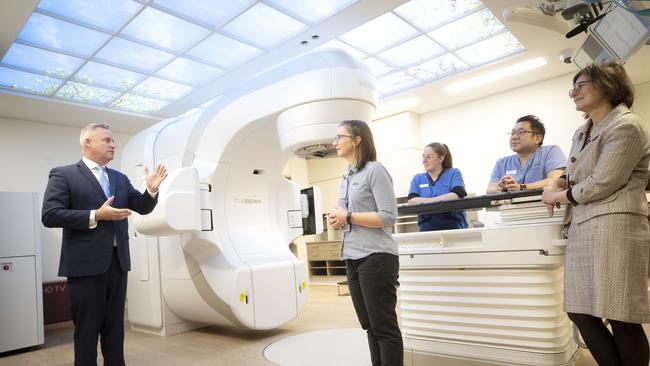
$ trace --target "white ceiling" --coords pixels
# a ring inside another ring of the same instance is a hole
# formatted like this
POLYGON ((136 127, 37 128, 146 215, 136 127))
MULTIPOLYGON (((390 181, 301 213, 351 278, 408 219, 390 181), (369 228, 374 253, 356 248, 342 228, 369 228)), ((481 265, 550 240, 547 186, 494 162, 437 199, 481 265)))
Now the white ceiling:
MULTIPOLYGON (((361 0, 241 67, 227 75, 163 109, 157 117, 124 112, 75 103, 26 95, 21 93, 0 92, 0 116, 17 119, 74 126, 82 126, 90 122, 103 122, 111 124, 116 132, 132 134, 149 126, 166 117, 175 116, 225 91, 250 77, 285 61, 310 49, 315 48, 400 5, 407 0, 361 0), (315 34, 320 35, 316 41, 310 37, 315 34), (308 46, 299 43, 304 40, 309 40, 308 46)), ((389 105, 396 105, 406 98, 417 97, 422 102, 407 109, 421 114, 569 73, 576 73, 576 65, 562 63, 559 56, 560 51, 580 44, 582 37, 578 36, 568 40, 563 35, 545 28, 507 21, 502 18, 503 9, 510 6, 537 5, 537 0, 483 0, 484 4, 497 16, 525 47, 526 51, 491 65, 436 81, 382 100, 380 106, 389 107, 385 113, 394 113, 402 110, 391 109, 389 105), (458 94, 450 94, 442 88, 447 85, 506 66, 534 58, 543 55, 548 62, 546 66, 458 94)), ((0 4, 0 60, 5 53, 38 3, 38 0, 2 0, 0 4)), ((650 47, 645 46, 627 62, 626 68, 635 84, 650 80, 650 69, 646 66, 650 56, 650 47)))

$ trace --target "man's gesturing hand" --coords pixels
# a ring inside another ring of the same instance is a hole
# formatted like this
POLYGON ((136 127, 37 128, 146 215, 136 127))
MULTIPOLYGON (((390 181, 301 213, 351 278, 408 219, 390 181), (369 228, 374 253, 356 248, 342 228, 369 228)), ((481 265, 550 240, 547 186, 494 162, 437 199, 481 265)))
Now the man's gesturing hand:
POLYGON ((130 214, 130 209, 124 209, 114 208, 110 206, 113 201, 115 196, 110 196, 107 200, 100 208, 96 210, 95 215, 95 221, 110 220, 122 220, 127 218, 130 214))
POLYGON ((152 193, 156 193, 159 187, 163 180, 167 177, 167 173, 165 165, 160 165, 156 166, 155 170, 150 174, 148 169, 146 165, 145 165, 144 169, 147 185, 148 190, 152 193))

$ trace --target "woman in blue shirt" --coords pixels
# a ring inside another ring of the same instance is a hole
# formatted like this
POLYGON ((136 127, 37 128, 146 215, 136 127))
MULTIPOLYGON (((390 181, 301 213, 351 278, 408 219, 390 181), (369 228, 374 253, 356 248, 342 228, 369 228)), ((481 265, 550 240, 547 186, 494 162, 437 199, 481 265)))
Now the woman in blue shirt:
MULTIPOLYGON (((437 202, 458 199, 467 196, 461 172, 453 166, 451 153, 445 144, 435 142, 426 146, 423 151, 422 160, 425 172, 415 175, 412 180, 408 198, 408 204, 415 204, 437 202)), ((420 231, 428 231, 468 228, 465 211, 454 211, 440 213, 418 215, 418 225, 420 231)))

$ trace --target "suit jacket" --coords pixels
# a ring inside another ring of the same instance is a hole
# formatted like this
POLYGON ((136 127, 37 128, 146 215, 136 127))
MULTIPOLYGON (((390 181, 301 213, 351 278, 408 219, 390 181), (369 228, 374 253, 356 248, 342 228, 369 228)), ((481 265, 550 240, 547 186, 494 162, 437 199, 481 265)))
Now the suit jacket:
MULTIPOLYGON (((116 242, 120 265, 123 271, 130 271, 130 260, 128 230, 128 219, 112 221, 106 220, 98 221, 95 228, 89 229, 90 210, 97 210, 107 199, 98 181, 82 160, 75 164, 55 168, 50 171, 48 184, 44 196, 42 211, 42 223, 47 227, 59 227, 63 229, 61 254, 58 275, 66 277, 91 276, 107 272, 111 262, 114 241, 116 242)), ((106 169, 109 178, 111 195, 115 196, 112 206, 116 208, 127 208, 142 214, 150 213, 155 207, 157 200, 151 197, 147 192, 141 193, 133 187, 125 175, 113 169, 106 169)))
POLYGON ((648 167, 650 160, 650 146, 647 134, 641 124, 640 118, 632 113, 623 103, 613 109, 602 122, 592 130, 589 143, 581 150, 586 138, 586 134, 590 121, 578 128, 573 137, 566 173, 573 198, 579 204, 572 207, 572 222, 581 223, 595 216, 612 213, 629 213, 647 215, 648 211, 645 189, 648 179, 648 167))

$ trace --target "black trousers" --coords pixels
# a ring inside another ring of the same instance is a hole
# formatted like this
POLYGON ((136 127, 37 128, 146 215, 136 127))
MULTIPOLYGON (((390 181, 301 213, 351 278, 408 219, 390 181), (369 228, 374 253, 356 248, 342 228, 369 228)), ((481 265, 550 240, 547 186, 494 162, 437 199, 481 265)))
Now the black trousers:
POLYGON ((117 249, 114 249, 111 264, 108 272, 97 276, 77 277, 69 277, 68 282, 70 293, 71 315, 75 326, 74 337, 74 346, 75 366, 96 366, 97 348, 98 337, 101 336, 101 348, 105 366, 125 366, 123 347, 124 333, 124 309, 127 285, 127 273, 121 270, 117 253, 117 249))
POLYGON ((367 332, 372 364, 374 366, 402 366, 404 358, 403 353, 403 344, 396 313, 397 292, 399 264, 399 257, 386 253, 375 253, 357 260, 346 260, 347 281, 354 307, 359 321, 363 329, 367 332))

